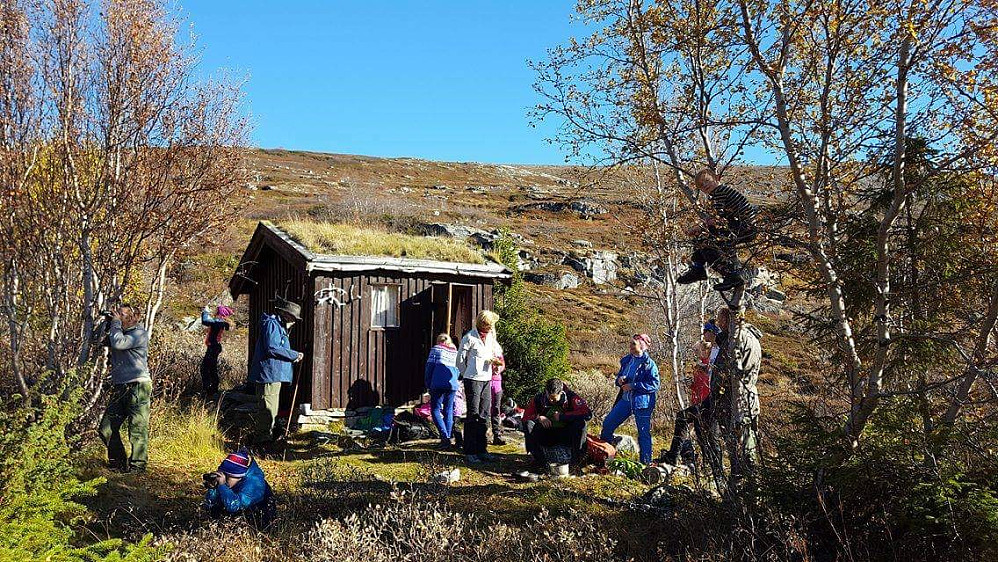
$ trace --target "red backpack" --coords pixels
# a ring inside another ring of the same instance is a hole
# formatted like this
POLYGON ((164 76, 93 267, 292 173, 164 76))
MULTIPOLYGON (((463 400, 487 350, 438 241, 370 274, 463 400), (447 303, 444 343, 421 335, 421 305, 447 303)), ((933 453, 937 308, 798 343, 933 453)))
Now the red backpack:
POLYGON ((592 435, 587 435, 586 440, 586 445, 587 455, 591 463, 601 467, 605 465, 607 461, 615 458, 616 450, 614 446, 592 435))

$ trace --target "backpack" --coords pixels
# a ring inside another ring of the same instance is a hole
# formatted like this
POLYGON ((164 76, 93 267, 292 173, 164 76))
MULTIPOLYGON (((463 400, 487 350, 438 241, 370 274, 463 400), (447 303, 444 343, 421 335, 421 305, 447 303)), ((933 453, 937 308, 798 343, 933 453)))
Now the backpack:
POLYGON ((402 443, 406 442, 430 439, 435 438, 435 430, 424 420, 415 415, 410 412, 403 412, 396 416, 393 421, 390 435, 388 439, 390 443, 402 443))
POLYGON ((592 435, 586 435, 586 451, 589 461, 597 466, 601 467, 605 465, 607 461, 615 458, 616 450, 614 446, 592 435))

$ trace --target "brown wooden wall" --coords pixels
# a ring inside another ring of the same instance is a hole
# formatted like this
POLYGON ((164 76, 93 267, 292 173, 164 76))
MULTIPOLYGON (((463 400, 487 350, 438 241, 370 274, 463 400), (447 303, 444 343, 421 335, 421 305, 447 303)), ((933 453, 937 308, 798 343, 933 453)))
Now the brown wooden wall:
MULTIPOLYGON (((314 341, 310 401, 314 409, 343 408, 349 409, 380 404, 397 406, 418 398, 424 387, 423 376, 426 357, 434 336, 434 316, 441 314, 439 303, 434 303, 433 283, 457 283, 470 285, 472 289, 472 315, 493 306, 493 281, 450 275, 388 273, 370 274, 335 274, 319 273, 312 281, 311 290, 313 294, 330 287, 338 287, 350 295, 361 295, 359 299, 347 299, 342 308, 330 303, 314 306, 314 341), (370 286, 397 283, 400 287, 399 328, 371 328, 370 286)), ((463 334, 451 334, 458 339, 463 334)))
MULTIPOLYGON (((309 277, 302 267, 294 265, 266 245, 256 259, 258 263, 253 267, 251 276, 257 283, 249 292, 249 330, 248 363, 252 361, 255 346, 260 328, 260 319, 264 313, 273 313, 273 301, 277 295, 302 305, 302 322, 295 324, 290 333, 291 348, 306 355, 301 364, 293 366, 294 378, 304 374, 297 399, 298 404, 309 402, 310 383, 313 366, 312 354, 313 328, 312 316, 314 301, 312 297, 311 284, 309 277)), ((283 385, 282 391, 281 409, 290 408, 292 385, 283 385)))

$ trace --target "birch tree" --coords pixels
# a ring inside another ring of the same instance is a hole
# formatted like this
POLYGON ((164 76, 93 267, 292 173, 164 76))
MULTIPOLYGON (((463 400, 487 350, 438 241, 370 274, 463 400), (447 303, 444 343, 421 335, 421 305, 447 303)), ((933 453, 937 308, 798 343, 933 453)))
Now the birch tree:
POLYGON ((4 177, 1 253, 4 300, 0 312, 5 320, 3 364, 12 366, 21 393, 32 392, 32 378, 45 369, 60 374, 83 366, 90 408, 100 399, 103 374, 92 336, 101 310, 128 299, 144 311, 147 328, 153 330, 170 262, 220 233, 224 218, 241 204, 236 191, 242 180, 239 169, 247 128, 240 106, 239 84, 230 80, 199 80, 190 42, 179 41, 180 20, 160 0, 106 0, 99 3, 76 0, 7 1, 0 10, 4 32, 0 44, 0 143, 0 172, 4 177))

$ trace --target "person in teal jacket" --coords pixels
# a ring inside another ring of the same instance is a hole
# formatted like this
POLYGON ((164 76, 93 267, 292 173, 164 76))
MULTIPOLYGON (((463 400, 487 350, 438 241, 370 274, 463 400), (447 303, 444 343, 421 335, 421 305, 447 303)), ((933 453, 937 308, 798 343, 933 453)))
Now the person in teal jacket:
POLYGON ((281 384, 292 382, 292 364, 301 361, 305 355, 290 348, 289 331, 294 323, 301 320, 301 307, 297 304, 278 298, 274 315, 263 314, 261 321, 249 374, 249 381, 255 385, 256 394, 259 400, 255 439, 256 446, 262 450, 271 445, 274 421, 278 411, 281 384))
POLYGON ((657 365, 650 357, 647 350, 650 344, 650 337, 646 334, 635 334, 630 345, 630 353, 620 360, 620 368, 614 383, 621 390, 617 401, 604 420, 600 437, 604 441, 614 444, 614 431, 633 414, 639 435, 640 463, 649 464, 652 459, 652 448, 651 423, 656 401, 656 395, 660 385, 660 380, 657 365))
POLYGON ((243 514, 255 521, 259 526, 265 528, 271 523, 276 514, 276 505, 272 491, 266 480, 262 470, 244 448, 228 455, 222 462, 217 471, 204 475, 204 484, 208 489, 204 497, 203 507, 213 519, 228 514, 243 514))

